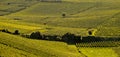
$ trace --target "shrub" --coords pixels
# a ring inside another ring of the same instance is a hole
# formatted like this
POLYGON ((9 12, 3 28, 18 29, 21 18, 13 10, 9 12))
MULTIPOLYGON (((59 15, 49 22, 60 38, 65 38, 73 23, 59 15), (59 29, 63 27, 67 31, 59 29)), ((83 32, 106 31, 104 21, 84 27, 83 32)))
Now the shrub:
POLYGON ((66 17, 66 14, 64 13, 63 12, 62 17, 66 17))
POLYGON ((88 31, 88 34, 91 35, 92 35, 92 31, 88 31))
POLYGON ((2 32, 6 32, 5 28, 4 30, 3 28, 2 32))
POLYGON ((11 33, 8 29, 4 29, 0 31, 3 31, 1 32, 11 33))
POLYGON ((19 31, 20 30, 14 30, 16 31, 12 34, 19 35, 20 34, 19 31))
POLYGON ((62 40, 69 43, 75 43, 75 35, 70 33, 67 33, 62 36, 62 40))
POLYGON ((42 39, 42 36, 40 32, 33 32, 30 36, 30 38, 35 39, 42 39))

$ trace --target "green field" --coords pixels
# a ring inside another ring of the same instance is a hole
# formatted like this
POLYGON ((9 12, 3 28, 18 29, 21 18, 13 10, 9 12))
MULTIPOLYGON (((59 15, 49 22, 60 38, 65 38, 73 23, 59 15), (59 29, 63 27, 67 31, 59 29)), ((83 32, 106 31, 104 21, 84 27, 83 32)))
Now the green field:
POLYGON ((41 57, 45 56, 43 57, 49 57, 47 56, 52 57, 59 57, 57 56, 64 57, 68 56, 73 57, 78 57, 81 55, 74 49, 76 48, 69 49, 69 47, 66 43, 60 42, 45 41, 43 40, 35 40, 23 38, 19 36, 10 35, 5 33, 1 33, 0 31, 0 36, 4 36, 2 37, 0 37, 0 53, 1 51, 0 56, 4 56, 9 57, 10 55, 10 57, 14 56, 13 57, 19 56, 19 57, 23 56, 27 56, 30 57, 28 56, 33 57, 33 56, 36 57, 41 57), (9 49, 6 49, 7 48, 9 49), (11 54, 12 52, 12 55, 11 54))
POLYGON ((70 2, 54 3, 50 3, 42 2, 41 4, 41 2, 29 8, 19 12, 6 16, 6 17, 10 17, 12 19, 17 18, 22 19, 18 21, 23 22, 24 22, 40 24, 44 25, 45 22, 48 26, 58 26, 63 27, 76 28, 80 29, 79 28, 89 29, 87 28, 93 28, 98 30, 96 34, 98 36, 119 36, 120 34, 119 30, 120 26, 118 25, 120 25, 119 18, 120 7, 119 6, 118 7, 119 3, 106 2, 78 2, 80 3, 70 2), (62 18, 62 14, 65 13, 66 15, 66 17, 64 18, 62 18))
POLYGON ((79 48, 80 51, 84 54, 86 54, 86 56, 91 57, 118 57, 118 55, 114 52, 115 51, 111 49, 113 48, 79 48))
MULTIPOLYGON (((19 30, 21 34, 31 34, 32 32, 39 31, 43 34, 56 35, 60 35, 60 36, 68 32, 72 33, 76 35, 88 36, 88 30, 90 29, 94 29, 94 36, 100 36, 109 37, 107 36, 113 37, 115 36, 120 37, 120 9, 119 4, 120 6, 120 1, 118 0, 113 1, 113 0, 69 0, 63 0, 63 2, 40 2, 36 0, 0 0, 0 29, 7 29, 12 32, 16 31, 14 30, 19 30), (63 18, 62 14, 66 14, 65 18, 64 16, 63 18)), ((76 49, 75 45, 68 45, 67 43, 54 41, 37 40, 29 39, 18 36, 13 35, 0 32, 0 56, 7 57, 51 57, 82 57, 86 56, 91 57, 97 56, 98 57, 119 57, 120 55, 120 51, 119 53, 120 48, 119 47, 109 48, 85 48, 77 47, 76 49), (77 48, 82 52, 80 53, 78 53, 77 48)), ((97 42, 98 46, 102 43, 108 45, 108 42, 97 42)), ((110 43, 111 45, 116 46, 116 45, 110 43)), ((88 45, 91 44, 90 42, 88 45)), ((119 43, 120 42, 116 43, 119 44, 119 43)))

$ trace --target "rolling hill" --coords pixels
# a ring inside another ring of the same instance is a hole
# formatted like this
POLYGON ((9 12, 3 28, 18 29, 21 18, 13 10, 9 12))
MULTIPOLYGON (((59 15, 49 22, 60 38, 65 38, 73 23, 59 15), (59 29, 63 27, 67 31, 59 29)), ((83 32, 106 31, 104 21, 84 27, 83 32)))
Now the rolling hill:
MULTIPOLYGON (((35 31, 39 31, 43 34, 56 35, 62 35, 68 32, 72 33, 77 35, 88 36, 88 31, 89 29, 93 29, 96 31, 94 36, 102 36, 106 37, 110 36, 112 37, 116 36, 119 37, 120 35, 120 9, 119 4, 120 6, 120 1, 118 0, 113 1, 113 0, 69 0, 62 0, 64 1, 59 3, 53 2, 39 2, 36 0, 0 0, 0 29, 7 29, 12 32, 16 31, 14 30, 19 30, 21 34, 29 34, 35 31), (65 17, 62 16, 62 14, 65 14, 65 17), (9 4, 10 2, 10 6, 9 4)), ((14 35, 10 34, 5 34, 7 33, 0 32, 0 57, 4 56, 5 57, 78 57, 91 56, 98 55, 97 53, 98 51, 100 56, 102 54, 103 57, 110 54, 112 53, 112 57, 117 57, 117 55, 120 56, 119 50, 120 48, 119 47, 111 48, 105 48, 97 50, 96 48, 76 48, 75 45, 68 45, 67 43, 54 41, 50 41, 40 40, 30 39, 14 35), (102 50, 104 53, 104 54, 101 52, 102 50), (79 49, 79 54, 78 52, 79 49), (107 51, 104 50, 109 50, 107 51), (90 54, 95 54, 93 55, 90 54), (90 49, 90 53, 89 51, 90 49)))
POLYGON ((23 56, 38 57, 49 57, 47 56, 52 57, 57 57, 55 56, 64 57, 68 56, 71 57, 79 57, 80 55, 75 48, 73 49, 74 48, 70 49, 69 47, 66 43, 60 42, 49 41, 39 40, 35 40, 23 38, 19 36, 10 35, 5 33, 1 33, 0 31, 0 36, 2 36, 4 37, 0 37, 0 56, 3 56, 10 57, 8 56, 12 57, 12 56, 14 57, 19 56, 19 57, 23 56))
POLYGON ((119 30, 120 26, 119 27, 120 22, 119 21, 119 17, 118 17, 120 14, 119 15, 120 10, 119 3, 113 3, 111 1, 107 2, 78 2, 80 3, 70 2, 54 3, 45 2, 41 2, 29 8, 19 12, 9 15, 7 16, 10 17, 12 18, 10 19, 18 18, 22 19, 18 21, 24 22, 40 24, 44 25, 45 24, 49 26, 56 26, 72 28, 79 28, 77 29, 82 28, 87 29, 92 28, 97 29, 96 37, 97 36, 119 36, 120 34, 119 30), (62 16, 63 13, 67 14, 66 15, 66 16, 64 19, 62 16), (108 25, 108 24, 113 26, 105 26, 105 24, 108 25), (115 22, 113 23, 110 22, 115 22), (114 27, 115 26, 117 27, 114 27))

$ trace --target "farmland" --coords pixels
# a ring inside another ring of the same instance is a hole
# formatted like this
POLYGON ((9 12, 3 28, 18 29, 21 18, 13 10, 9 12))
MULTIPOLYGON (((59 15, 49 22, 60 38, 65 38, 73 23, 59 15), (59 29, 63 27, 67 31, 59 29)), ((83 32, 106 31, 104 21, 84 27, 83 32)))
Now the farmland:
POLYGON ((92 56, 99 57, 118 57, 118 55, 114 52, 115 51, 110 48, 80 48, 79 50, 83 53, 87 55, 89 57, 94 57, 92 56))
MULTIPOLYGON (((63 2, 41 2, 37 0, 0 0, 0 30, 4 29, 8 29, 10 32, 14 32, 15 30, 19 30, 20 34, 29 35, 33 32, 38 31, 43 34, 48 35, 57 35, 61 36, 68 32, 74 34, 78 36, 89 36, 88 31, 89 30, 91 29, 94 30, 94 36, 101 37, 110 37, 114 38, 115 37, 120 37, 120 9, 119 4, 120 6, 120 1, 118 0, 115 1, 111 0, 88 0, 90 1, 84 0, 63 0, 63 2), (62 15, 65 14, 65 16, 62 15)), ((95 57, 93 56, 102 57, 119 57, 120 55, 120 51, 119 53, 120 48, 119 47, 120 43, 118 40, 117 42, 113 41, 103 41, 99 42, 83 43, 79 43, 76 45, 70 45, 64 42, 51 41, 43 40, 30 39, 28 38, 22 37, 19 35, 8 34, 6 33, 0 32, 0 56, 7 57, 53 57, 86 57, 84 56, 91 57, 95 57)))
POLYGON ((96 2, 82 2, 78 3, 72 2, 74 3, 70 2, 69 3, 67 2, 63 2, 61 6, 61 3, 47 3, 47 5, 46 5, 45 1, 44 3, 39 3, 29 8, 24 10, 7 16, 7 17, 11 17, 12 19, 17 18, 22 19, 18 21, 20 21, 24 22, 35 23, 44 25, 44 23, 45 23, 50 26, 58 26, 62 27, 77 28, 86 28, 84 29, 93 28, 98 29, 97 33, 95 34, 98 36, 119 36, 119 14, 120 10, 118 9, 120 9, 117 3, 106 3, 100 2, 102 3, 96 2), (62 18, 62 14, 65 13, 66 15, 66 17, 64 18, 62 18), (110 23, 113 22, 115 23, 110 23), (108 26, 111 25, 113 26, 108 26), (48 9, 49 7, 49 11, 48 9), (105 35, 104 33, 105 31, 105 35))
POLYGON ((33 40, 24 38, 17 36, 7 34, 3 33, 0 33, 0 36, 5 35, 2 37, 0 37, 0 41, 1 47, 0 45, 1 49, 0 47, 1 52, 0 50, 1 53, 0 56, 5 56, 6 54, 6 57, 10 57, 8 56, 12 57, 13 56, 17 57, 15 56, 17 56, 21 57, 22 55, 20 54, 23 54, 23 56, 28 56, 33 57, 31 56, 38 57, 42 57, 43 56, 48 57, 46 56, 54 57, 58 56, 63 57, 70 56, 74 57, 75 56, 79 57, 80 56, 78 52, 73 50, 74 51, 69 52, 71 51, 69 49, 69 48, 66 43, 60 42, 53 42, 49 41, 37 40, 33 40), (4 50, 4 49, 8 48, 8 50, 4 50), (13 50, 13 52, 10 52, 10 50, 13 50), (13 53, 12 56, 11 56, 10 55, 12 54, 10 53, 13 53), (77 53, 75 54, 74 54, 75 51, 77 53), (15 55, 13 54, 16 53, 15 55), (73 52, 72 54, 71 52, 73 52), (7 52, 8 51, 8 54, 7 52), (5 53, 2 53, 3 52, 5 53))

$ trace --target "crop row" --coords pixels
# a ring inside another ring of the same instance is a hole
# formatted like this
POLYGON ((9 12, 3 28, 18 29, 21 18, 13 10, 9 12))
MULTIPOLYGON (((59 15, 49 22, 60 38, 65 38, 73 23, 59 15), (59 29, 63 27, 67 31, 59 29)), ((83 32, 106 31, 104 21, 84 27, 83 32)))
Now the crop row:
POLYGON ((117 42, 113 41, 97 41, 99 42, 95 42, 85 43, 77 43, 76 46, 79 47, 115 47, 119 46, 119 42, 120 43, 118 40, 117 42))

